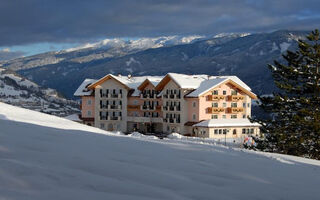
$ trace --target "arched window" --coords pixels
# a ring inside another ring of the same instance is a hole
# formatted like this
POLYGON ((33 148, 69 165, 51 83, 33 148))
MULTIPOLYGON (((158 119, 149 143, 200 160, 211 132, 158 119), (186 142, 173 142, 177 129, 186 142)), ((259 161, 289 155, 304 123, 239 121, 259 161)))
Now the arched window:
POLYGON ((235 128, 233 131, 233 135, 236 135, 237 134, 237 130, 235 128))

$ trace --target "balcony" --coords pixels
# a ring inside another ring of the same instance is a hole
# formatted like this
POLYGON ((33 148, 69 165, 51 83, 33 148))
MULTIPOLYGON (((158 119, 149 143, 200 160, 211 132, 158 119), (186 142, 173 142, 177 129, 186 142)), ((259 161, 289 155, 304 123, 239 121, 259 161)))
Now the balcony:
POLYGON ((227 113, 240 113, 244 111, 244 109, 243 108, 233 107, 229 108, 231 107, 227 108, 227 113))
POLYGON ((154 99, 158 96, 154 93, 155 94, 142 93, 140 94, 140 98, 145 99, 154 99))
POLYGON ((155 110, 156 107, 152 105, 141 105, 141 110, 153 110, 151 111, 155 110))
POLYGON ((223 95, 208 95, 207 98, 208 101, 215 101, 224 100, 225 98, 225 96, 223 95))
POLYGON ((163 122, 168 123, 174 124, 179 123, 181 122, 179 118, 165 118, 164 117, 163 122))
POLYGON ((140 106, 138 105, 127 105, 127 109, 130 110, 136 110, 140 108, 140 106))
POLYGON ((181 107, 179 105, 177 106, 163 106, 163 111, 181 111, 181 107))
POLYGON ((109 109, 122 109, 122 106, 120 105, 109 105, 109 109))
POLYGON ((217 114, 218 113, 225 112, 225 108, 217 107, 208 107, 207 112, 207 113, 212 114, 217 114))
POLYGON ((122 98, 122 94, 109 94, 108 97, 111 98, 122 98))
POLYGON ((115 121, 119 121, 123 118, 120 116, 111 116, 110 115, 109 120, 115 121))
POLYGON ((245 99, 244 98, 244 96, 240 95, 229 95, 227 99, 229 100, 227 101, 237 101, 245 99))

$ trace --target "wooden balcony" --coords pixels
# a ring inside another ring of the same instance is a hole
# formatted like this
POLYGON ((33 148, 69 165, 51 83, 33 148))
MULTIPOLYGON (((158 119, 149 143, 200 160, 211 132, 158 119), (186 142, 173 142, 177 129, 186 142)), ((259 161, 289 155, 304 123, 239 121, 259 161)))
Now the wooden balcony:
POLYGON ((208 95, 207 100, 210 101, 215 101, 224 100, 225 98, 225 96, 223 95, 208 95))
POLYGON ((229 100, 227 101, 237 101, 245 99, 244 98, 244 96, 240 95, 229 95, 227 99, 229 100))
POLYGON ((127 105, 127 109, 130 110, 135 110, 140 109, 140 105, 127 105))
POLYGON ((225 108, 217 107, 208 107, 207 112, 207 113, 214 114, 218 113, 225 112, 225 108))
POLYGON ((240 113, 244 111, 244 109, 242 108, 234 107, 231 107, 227 108, 227 113, 240 113))

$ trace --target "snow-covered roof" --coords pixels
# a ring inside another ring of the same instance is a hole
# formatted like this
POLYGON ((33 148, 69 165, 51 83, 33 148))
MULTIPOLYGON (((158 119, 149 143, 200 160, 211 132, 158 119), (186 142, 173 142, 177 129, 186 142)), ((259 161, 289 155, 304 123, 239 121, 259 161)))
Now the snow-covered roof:
POLYGON ((249 91, 251 91, 251 88, 248 86, 236 76, 211 76, 207 78, 207 80, 202 81, 198 87, 192 92, 185 97, 197 97, 215 87, 224 82, 228 80, 231 80, 239 85, 249 91))
POLYGON ((208 75, 190 75, 174 73, 168 73, 168 75, 174 82, 178 84, 179 87, 189 89, 194 89, 198 88, 203 81, 208 79, 208 75))
POLYGON ((214 79, 210 79, 202 81, 199 87, 195 90, 186 96, 189 97, 197 97, 203 93, 209 91, 211 88, 215 87, 225 81, 229 79, 226 78, 216 78, 214 79))
POLYGON ((93 91, 92 90, 88 90, 87 87, 88 86, 97 81, 98 80, 92 79, 85 79, 81 84, 76 91, 75 90, 74 96, 89 96, 91 95, 93 91))
MULTIPOLYGON (((180 88, 191 89, 195 90, 186 96, 189 97, 197 97, 205 92, 218 85, 224 82, 224 81, 231 80, 247 90, 251 91, 250 87, 249 87, 236 76, 212 76, 201 74, 203 75, 190 75, 174 73, 168 73, 167 75, 176 83, 177 83, 180 88)), ((164 76, 139 76, 135 77, 121 76, 116 76, 112 74, 109 74, 98 80, 87 79, 83 82, 77 90, 74 95, 77 96, 82 96, 91 95, 91 91, 85 89, 89 84, 93 85, 105 80, 105 78, 110 77, 114 78, 116 80, 125 85, 129 88, 134 89, 132 96, 139 96, 139 92, 138 88, 145 80, 149 80, 155 87, 163 80, 164 76)))
POLYGON ((199 127, 235 127, 242 126, 240 127, 247 126, 261 126, 261 125, 257 123, 253 123, 248 120, 250 119, 212 119, 210 120, 206 120, 201 122, 194 125, 192 126, 199 127))
MULTIPOLYGON (((135 77, 123 76, 117 76, 110 74, 106 75, 111 77, 132 89, 134 89, 132 96, 139 96, 139 90, 137 89, 141 84, 143 82, 147 79, 155 86, 162 80, 163 76, 139 76, 135 77)), ((92 84, 99 81, 103 79, 104 77, 103 78, 95 81, 92 84)))

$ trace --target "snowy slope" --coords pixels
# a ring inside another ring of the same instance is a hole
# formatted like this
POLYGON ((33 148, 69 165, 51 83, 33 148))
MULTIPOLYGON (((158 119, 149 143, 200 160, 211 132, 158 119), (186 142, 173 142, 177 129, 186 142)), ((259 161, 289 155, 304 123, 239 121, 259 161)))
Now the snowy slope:
POLYGON ((127 136, 116 135, 56 117, 0 103, 0 199, 50 199, 128 199, 132 200, 157 199, 298 199, 319 199, 320 169, 320 162, 306 159, 284 156, 280 159, 277 155, 251 153, 215 145, 207 145, 194 142, 175 140, 162 140, 145 137, 136 138, 127 136), (304 165, 301 161, 309 163, 304 165))

